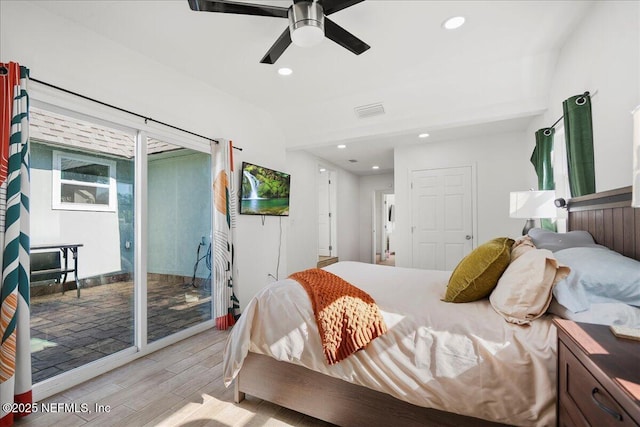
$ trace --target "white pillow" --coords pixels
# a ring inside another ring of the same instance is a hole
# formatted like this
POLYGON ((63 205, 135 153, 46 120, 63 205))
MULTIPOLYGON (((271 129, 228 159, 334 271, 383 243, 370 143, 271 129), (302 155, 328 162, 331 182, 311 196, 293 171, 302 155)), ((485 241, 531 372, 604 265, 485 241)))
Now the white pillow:
POLYGON ((558 263, 554 257, 552 252, 545 249, 532 249, 523 253, 507 267, 490 296, 490 302, 493 308, 509 322, 519 324, 528 324, 545 313, 552 299, 552 290, 554 285, 569 274, 570 269, 558 263))
POLYGON ((620 302, 631 305, 640 307, 640 262, 603 247, 576 247, 559 251, 554 254, 557 259, 571 268, 571 274, 554 288, 554 296, 559 303, 575 313, 588 310, 592 303, 620 302))

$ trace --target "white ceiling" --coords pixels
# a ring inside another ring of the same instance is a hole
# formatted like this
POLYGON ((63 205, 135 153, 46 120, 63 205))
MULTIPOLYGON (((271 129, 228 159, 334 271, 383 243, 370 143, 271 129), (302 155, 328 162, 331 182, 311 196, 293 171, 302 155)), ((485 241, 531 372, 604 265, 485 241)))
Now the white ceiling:
MULTIPOLYGON (((384 173, 393 170, 393 146, 470 136, 480 132, 489 133, 524 130, 533 116, 544 110, 556 57, 566 38, 591 5, 589 1, 432 1, 368 0, 332 15, 331 19, 370 45, 371 49, 357 57, 326 38, 321 45, 311 48, 289 47, 274 65, 259 64, 260 60, 288 24, 286 19, 190 11, 187 0, 71 1, 55 0, 35 3, 161 63, 168 64, 185 75, 239 97, 269 112, 285 134, 288 150, 304 149, 357 174, 384 173), (385 115, 362 119, 355 117, 354 107, 378 102, 384 105, 385 115), (467 23, 458 30, 447 31, 440 26, 445 19, 457 15, 465 15, 467 23), (293 68, 294 74, 284 78, 275 72, 281 65, 293 68), (424 141, 417 140, 417 133, 428 131, 432 136, 424 141), (347 149, 337 150, 337 143, 347 143, 347 149), (381 167, 377 172, 370 169, 375 163, 381 167), (359 163, 351 164, 346 160, 356 158, 359 163)), ((286 7, 291 1, 252 1, 286 7)))

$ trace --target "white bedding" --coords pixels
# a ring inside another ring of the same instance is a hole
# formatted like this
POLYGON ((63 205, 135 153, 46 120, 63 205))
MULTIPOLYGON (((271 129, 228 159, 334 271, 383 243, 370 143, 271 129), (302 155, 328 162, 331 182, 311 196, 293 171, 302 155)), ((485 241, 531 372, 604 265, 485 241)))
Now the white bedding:
POLYGON ((263 354, 383 392, 410 403, 513 425, 555 425, 556 365, 556 331, 549 316, 544 316, 526 327, 508 323, 493 310, 488 300, 459 304, 441 302, 451 272, 399 268, 352 262, 341 262, 324 268, 369 293, 376 300, 389 330, 386 334, 372 341, 367 348, 332 366, 325 361, 310 301, 303 287, 289 278, 267 286, 249 303, 227 341, 224 357, 224 380, 227 387, 237 374, 248 351, 263 354))

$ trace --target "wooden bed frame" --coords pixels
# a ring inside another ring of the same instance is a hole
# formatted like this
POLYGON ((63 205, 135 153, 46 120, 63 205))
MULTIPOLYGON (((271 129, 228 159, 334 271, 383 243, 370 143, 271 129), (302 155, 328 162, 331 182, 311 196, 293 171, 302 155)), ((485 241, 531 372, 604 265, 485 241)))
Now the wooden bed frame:
MULTIPOLYGON (((300 366, 275 360, 270 357, 249 352, 235 381, 235 400, 237 404, 244 399, 245 393, 340 426, 389 425, 414 426, 496 426, 500 424, 447 412, 413 405, 383 393, 315 372, 300 366)), ((618 189, 572 199, 568 202, 569 218, 569 230, 585 230, 590 232, 598 243, 632 258, 640 260, 640 209, 631 208, 631 187, 618 189)))
POLYGON ((567 205, 569 212, 568 230, 585 230, 591 233, 596 242, 633 259, 640 260, 640 209, 631 207, 631 186, 622 188, 570 199, 567 205))

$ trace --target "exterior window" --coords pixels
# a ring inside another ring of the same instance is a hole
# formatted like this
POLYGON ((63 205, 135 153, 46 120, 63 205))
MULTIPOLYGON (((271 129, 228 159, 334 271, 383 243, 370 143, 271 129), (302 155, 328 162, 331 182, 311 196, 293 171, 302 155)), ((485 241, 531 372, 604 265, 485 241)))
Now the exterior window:
POLYGON ((54 151, 53 156, 53 192, 52 209, 99 211, 116 211, 116 163, 110 160, 54 151))

